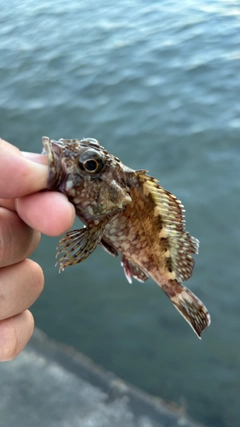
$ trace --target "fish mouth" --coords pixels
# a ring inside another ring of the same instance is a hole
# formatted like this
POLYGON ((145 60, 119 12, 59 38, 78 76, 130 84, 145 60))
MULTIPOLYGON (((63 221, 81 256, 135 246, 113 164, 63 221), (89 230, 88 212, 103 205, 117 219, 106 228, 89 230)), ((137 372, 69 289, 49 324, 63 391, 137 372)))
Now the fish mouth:
POLYGON ((51 141, 49 137, 42 137, 43 149, 42 154, 47 155, 48 161, 49 173, 48 171, 47 189, 57 189, 59 186, 62 180, 62 169, 61 164, 62 152, 61 148, 57 143, 57 142, 52 140, 51 141))

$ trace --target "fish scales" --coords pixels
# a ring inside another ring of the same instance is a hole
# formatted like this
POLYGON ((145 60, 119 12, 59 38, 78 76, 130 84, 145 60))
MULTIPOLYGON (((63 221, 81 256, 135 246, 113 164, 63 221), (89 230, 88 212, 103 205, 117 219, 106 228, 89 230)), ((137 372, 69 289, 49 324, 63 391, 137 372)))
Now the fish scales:
POLYGON ((48 156, 49 172, 47 189, 63 192, 73 204, 77 215, 85 225, 82 229, 70 231, 60 240, 57 253, 59 266, 61 271, 68 266, 76 264, 84 260, 100 245, 111 255, 117 256, 119 251, 122 255, 121 263, 129 283, 134 278, 142 282, 151 277, 159 285, 180 313, 190 325, 200 339, 202 331, 210 324, 210 316, 205 306, 182 282, 191 278, 194 265, 192 254, 197 254, 199 242, 185 230, 184 208, 181 202, 172 194, 159 185, 158 180, 148 175, 146 170, 134 170, 122 164, 118 158, 110 154, 95 139, 91 138, 69 140, 61 139, 57 141, 43 136, 44 153, 48 156))

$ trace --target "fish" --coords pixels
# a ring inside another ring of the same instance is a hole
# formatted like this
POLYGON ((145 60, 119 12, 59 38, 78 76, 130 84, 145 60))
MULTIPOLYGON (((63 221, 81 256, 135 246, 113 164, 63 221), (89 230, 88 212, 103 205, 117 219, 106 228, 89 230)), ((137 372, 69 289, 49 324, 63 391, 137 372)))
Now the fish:
POLYGON ((118 158, 111 154, 94 138, 52 140, 48 137, 42 137, 43 152, 48 158, 48 175, 47 190, 58 191, 66 195, 69 201, 74 205, 76 214, 83 224, 83 228, 68 231, 60 241, 57 250, 57 264, 61 273, 68 266, 75 265, 85 260, 99 245, 111 255, 115 257, 120 253, 121 261, 127 280, 131 283, 133 278, 144 283, 150 276, 164 292, 200 339, 202 331, 210 324, 211 320, 208 310, 197 296, 182 284, 191 277, 195 261, 192 255, 198 253, 199 241, 188 233, 185 229, 184 205, 173 194, 162 187, 156 179, 149 175, 147 170, 142 169, 134 170, 124 165, 118 158))

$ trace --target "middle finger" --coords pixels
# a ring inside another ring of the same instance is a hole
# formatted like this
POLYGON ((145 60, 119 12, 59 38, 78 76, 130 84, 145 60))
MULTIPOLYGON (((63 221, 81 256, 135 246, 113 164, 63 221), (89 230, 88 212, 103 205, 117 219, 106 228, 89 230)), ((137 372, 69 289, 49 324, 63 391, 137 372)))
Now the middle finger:
POLYGON ((43 272, 40 266, 35 262, 29 259, 25 259, 25 260, 14 265, 6 267, 0 269, 0 321, 7 318, 14 316, 28 309, 35 301, 43 290, 44 280, 43 272))
POLYGON ((1 241, 0 250, 0 267, 10 266, 8 265, 14 264, 26 258, 34 251, 38 244, 40 239, 40 233, 35 231, 23 222, 16 213, 0 206, 0 243, 1 241))

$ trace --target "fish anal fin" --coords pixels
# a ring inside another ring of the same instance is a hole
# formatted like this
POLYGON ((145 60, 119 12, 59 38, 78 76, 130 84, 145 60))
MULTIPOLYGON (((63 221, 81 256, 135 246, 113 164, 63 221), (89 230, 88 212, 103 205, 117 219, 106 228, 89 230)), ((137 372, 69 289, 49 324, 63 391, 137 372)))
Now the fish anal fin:
POLYGON ((56 257, 61 256, 57 261, 56 266, 59 265, 59 272, 63 271, 68 266, 77 264, 83 261, 94 251, 101 239, 103 231, 101 225, 100 227, 84 228, 77 230, 72 230, 66 233, 60 241, 57 248, 58 252, 57 251, 56 257))
POLYGON ((201 338, 201 333, 206 327, 210 325, 211 319, 207 309, 197 296, 193 293, 187 288, 176 281, 172 281, 171 286, 169 284, 165 286, 163 284, 162 288, 167 295, 170 299, 173 304, 180 313, 189 324, 200 340, 201 338))
POLYGON ((123 255, 122 258, 121 264, 123 267, 125 275, 129 283, 132 283, 132 277, 133 277, 139 281, 142 282, 146 281, 148 278, 148 276, 144 270, 132 261, 123 255))
POLYGON ((100 242, 105 251, 111 255, 116 257, 118 256, 118 252, 116 248, 111 244, 104 239, 102 238, 100 242))

